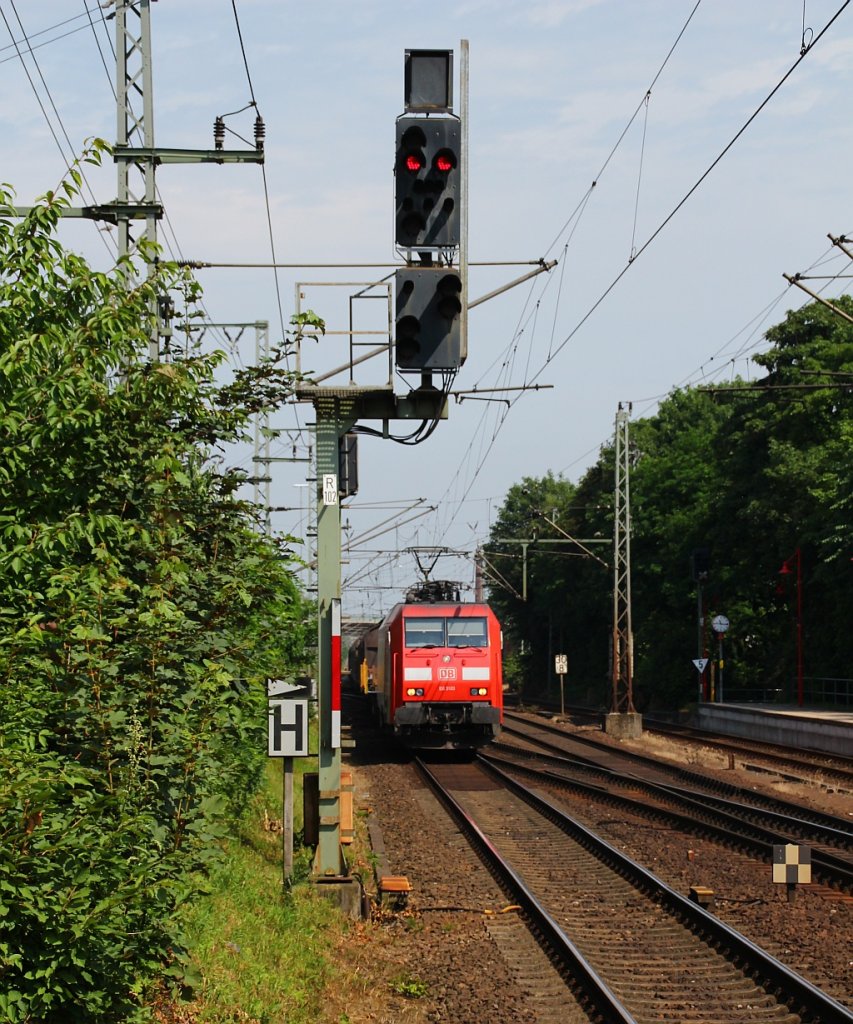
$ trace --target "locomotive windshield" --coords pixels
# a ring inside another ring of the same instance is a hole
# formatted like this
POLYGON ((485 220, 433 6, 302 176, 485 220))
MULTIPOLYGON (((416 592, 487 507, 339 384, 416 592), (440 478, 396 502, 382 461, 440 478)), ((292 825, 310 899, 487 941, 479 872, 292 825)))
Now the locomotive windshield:
POLYGON ((438 617, 413 617, 404 619, 405 631, 405 647, 428 647, 445 646, 445 619, 438 617))
POLYGON ((485 617, 446 618, 440 617, 408 617, 404 620, 405 634, 404 642, 406 647, 488 647, 487 621, 485 617))
POLYGON ((467 617, 464 618, 447 619, 447 647, 488 647, 487 622, 485 617, 467 617))

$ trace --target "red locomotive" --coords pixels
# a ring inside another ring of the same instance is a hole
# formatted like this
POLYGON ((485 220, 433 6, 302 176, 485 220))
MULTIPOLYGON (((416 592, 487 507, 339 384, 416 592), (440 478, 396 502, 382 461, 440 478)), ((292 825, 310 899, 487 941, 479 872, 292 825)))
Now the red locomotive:
POLYGON ((408 746, 426 748, 473 748, 492 742, 501 731, 503 704, 502 669, 502 639, 500 625, 487 604, 443 600, 426 603, 401 603, 392 608, 377 630, 372 697, 380 721, 408 746))

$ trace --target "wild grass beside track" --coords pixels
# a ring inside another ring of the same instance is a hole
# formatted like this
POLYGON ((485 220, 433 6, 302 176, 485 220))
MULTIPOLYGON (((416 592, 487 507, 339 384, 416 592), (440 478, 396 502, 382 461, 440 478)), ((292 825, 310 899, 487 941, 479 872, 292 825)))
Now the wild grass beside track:
MULTIPOLYGON (((186 923, 187 938, 202 979, 194 1001, 170 1018, 175 1021, 194 1021, 221 1024, 240 1022, 267 1024, 309 1024, 341 1020, 340 1014, 330 1017, 323 992, 336 980, 335 950, 348 926, 342 915, 307 882, 310 866, 310 851, 296 849, 294 887, 286 894, 282 888, 281 831, 269 831, 269 822, 281 819, 281 761, 272 761, 267 769, 263 788, 248 809, 238 835, 226 843, 225 859, 212 880, 212 892, 192 908, 186 923)), ((295 795, 295 829, 301 830, 302 810, 300 762, 296 762, 295 795)))

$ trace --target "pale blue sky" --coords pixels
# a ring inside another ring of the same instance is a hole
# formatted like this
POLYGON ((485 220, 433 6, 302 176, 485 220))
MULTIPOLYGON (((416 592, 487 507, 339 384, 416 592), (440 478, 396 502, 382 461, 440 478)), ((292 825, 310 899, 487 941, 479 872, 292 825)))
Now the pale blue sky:
MULTIPOLYGON (((634 401, 634 415, 648 414, 673 386, 745 374, 762 332, 805 298, 785 285, 782 272, 804 271, 828 249, 826 234, 850 231, 851 101, 853 78, 853 17, 847 8, 714 170, 578 330, 578 325, 665 219, 797 60, 802 40, 803 0, 704 0, 604 173, 598 174, 695 6, 695 0, 566 0, 400 4, 395 0, 295 3, 236 0, 255 95, 267 126, 267 179, 277 255, 282 262, 392 262, 394 118, 402 112, 403 53, 406 48, 453 47, 470 42, 470 254, 472 261, 560 258, 557 270, 471 311, 468 361, 457 380, 458 389, 536 382, 554 386, 505 404, 452 403, 450 417, 425 444, 411 448, 371 439, 361 440, 361 491, 347 517, 356 536, 391 513, 364 505, 423 497, 440 510, 366 544, 371 550, 444 543, 469 550, 488 533, 489 519, 514 481, 551 470, 577 480, 611 435, 617 402, 634 401), (578 219, 561 232, 595 178, 598 182, 578 219)), ((156 143, 162 146, 209 148, 214 116, 241 108, 250 98, 230 0, 158 0, 152 4, 156 143)), ((20 40, 16 12, 37 51, 38 69, 28 60, 30 75, 66 152, 63 128, 77 150, 87 136, 115 139, 115 104, 102 57, 113 72, 112 46, 97 3, 81 0, 0 0, 0 10, 20 40), (35 35, 69 18, 63 28, 35 35)), ((266 262, 270 254, 260 169, 253 166, 166 166, 156 178, 172 226, 163 235, 187 259, 266 262)), ((0 18, 0 113, 4 136, 2 179, 15 185, 21 205, 56 182, 64 166, 62 157, 0 18)), ((279 321, 273 274, 267 269, 200 271, 207 311, 218 321, 279 321)), ((415 575, 412 556, 355 555, 344 573, 364 572, 359 583, 405 588, 415 575)), ((290 318, 296 281, 370 280, 373 271, 280 271, 284 318, 290 318)), ((303 467, 280 464, 274 470, 273 504, 304 504, 303 467)), ((62 235, 101 267, 111 259, 94 224, 65 224, 62 235)), ((306 287, 306 302, 340 330, 346 289, 322 289, 306 287)), ((397 600, 397 590, 349 590, 345 610, 366 615, 397 600)), ((320 369, 345 361, 342 341, 330 338, 305 350, 305 366, 320 369)), ((843 5, 842 0, 807 0, 804 21, 815 36, 843 5)), ((470 297, 482 295, 519 272, 508 268, 473 268, 470 297)), ((114 198, 116 174, 111 165, 89 176, 98 202, 114 198)), ((470 581, 470 561, 442 562, 440 574, 470 581)), ((250 136, 251 116, 245 113, 228 123, 250 136)), ((277 528, 297 528, 297 513, 276 516, 277 528)), ((844 271, 837 258, 827 272, 844 271)))

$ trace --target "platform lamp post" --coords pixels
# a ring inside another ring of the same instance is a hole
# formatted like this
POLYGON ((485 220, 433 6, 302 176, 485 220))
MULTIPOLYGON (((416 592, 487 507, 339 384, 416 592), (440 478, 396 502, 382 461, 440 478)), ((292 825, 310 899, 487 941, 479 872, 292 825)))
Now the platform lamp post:
POLYGON ((779 571, 779 575, 789 575, 796 571, 796 599, 797 603, 796 620, 797 685, 797 704, 802 708, 804 701, 803 656, 802 588, 802 568, 801 551, 798 546, 793 555, 784 561, 779 571), (794 562, 796 569, 791 567, 794 562))

